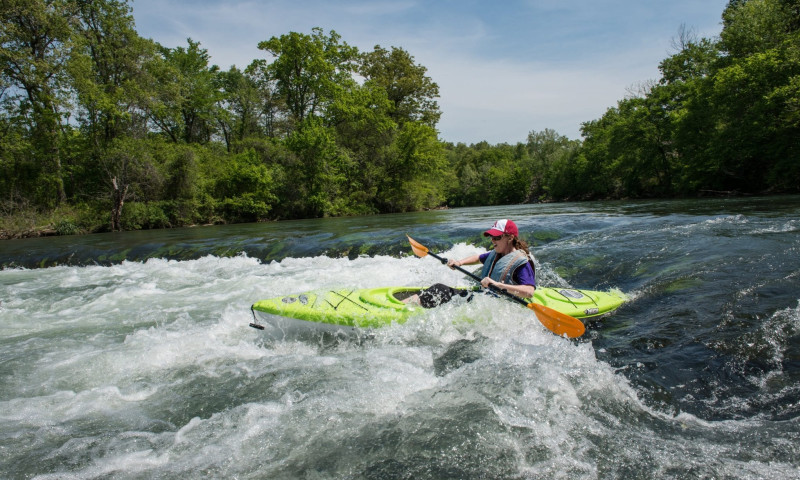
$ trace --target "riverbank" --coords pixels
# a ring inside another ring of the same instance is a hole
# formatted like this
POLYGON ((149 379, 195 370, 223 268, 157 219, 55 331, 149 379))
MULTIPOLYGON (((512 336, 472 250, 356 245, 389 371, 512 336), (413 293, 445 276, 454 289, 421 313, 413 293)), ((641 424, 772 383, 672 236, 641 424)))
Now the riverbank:
POLYGON ((57 208, 50 211, 42 211, 31 208, 22 209, 16 208, 4 208, 5 212, 0 215, 0 240, 46 237, 50 236, 84 234, 102 231, 102 226, 96 221, 91 221, 91 215, 89 209, 69 205, 57 208))
POLYGON ((58 235, 58 232, 50 226, 45 227, 39 227, 24 231, 12 232, 4 230, 0 230, 0 240, 4 240, 28 238, 34 238, 58 235))
MULTIPOLYGON (((86 206, 67 205, 48 212, 42 212, 35 209, 27 209, 23 210, 4 208, 11 213, 0 212, 0 240, 46 237, 65 235, 78 235, 108 232, 110 223, 108 219, 98 216, 96 212, 86 206)), ((701 190, 695 198, 725 198, 748 197, 752 195, 736 191, 723 191, 701 190)), ((204 223, 181 225, 173 225, 172 228, 179 228, 206 225, 243 223, 221 221, 214 223, 204 223)), ((422 209, 422 211, 441 210, 448 210, 450 206, 444 205, 439 207, 422 209)), ((159 228, 140 228, 136 229, 124 229, 124 231, 147 230, 155 230, 159 228)), ((588 202, 615 200, 598 198, 588 202)), ((675 200, 680 198, 663 198, 664 201, 675 200)), ((555 201, 549 201, 543 203, 566 203, 555 201)), ((771 196, 786 195, 784 194, 775 194, 771 196)), ((630 198, 633 202, 638 199, 630 198)), ((765 194, 761 196, 770 196, 770 194, 765 194)))

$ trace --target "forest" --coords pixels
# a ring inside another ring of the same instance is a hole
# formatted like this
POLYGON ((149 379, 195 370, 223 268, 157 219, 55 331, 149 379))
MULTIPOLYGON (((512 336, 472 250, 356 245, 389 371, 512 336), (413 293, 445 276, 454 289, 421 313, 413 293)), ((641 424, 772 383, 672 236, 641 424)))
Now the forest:
POLYGON ((792 193, 800 192, 800 0, 731 0, 721 14, 722 30, 718 38, 698 38, 689 28, 678 28, 673 53, 659 64, 660 78, 640 84, 597 119, 582 123, 580 140, 571 140, 550 129, 533 131, 519 144, 452 144, 438 137, 439 87, 408 51, 396 46, 360 52, 334 31, 287 32, 258 43, 264 55, 243 68, 224 70, 210 63, 208 52, 193 38, 182 46, 164 46, 138 35, 128 0, 4 0, 0 5, 0 237, 66 234, 415 211, 436 208, 560 201, 792 193))

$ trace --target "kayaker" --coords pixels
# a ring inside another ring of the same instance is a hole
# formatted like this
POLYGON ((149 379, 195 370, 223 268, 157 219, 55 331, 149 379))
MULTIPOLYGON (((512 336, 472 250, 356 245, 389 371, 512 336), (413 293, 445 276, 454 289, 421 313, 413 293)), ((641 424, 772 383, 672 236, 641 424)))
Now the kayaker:
MULTIPOLYGON (((472 264, 483 263, 483 269, 479 275, 482 279, 481 284, 484 288, 488 288, 492 285, 522 298, 529 298, 533 296, 536 286, 534 265, 527 243, 519 237, 518 228, 512 220, 503 219, 495 222, 491 228, 482 233, 486 237, 490 237, 494 248, 490 251, 479 255, 474 255, 458 260, 448 259, 448 264, 451 268, 472 264)), ((404 301, 418 303, 425 308, 432 308, 448 301, 455 295, 466 296, 467 292, 463 290, 458 290, 443 284, 435 284, 404 301)))

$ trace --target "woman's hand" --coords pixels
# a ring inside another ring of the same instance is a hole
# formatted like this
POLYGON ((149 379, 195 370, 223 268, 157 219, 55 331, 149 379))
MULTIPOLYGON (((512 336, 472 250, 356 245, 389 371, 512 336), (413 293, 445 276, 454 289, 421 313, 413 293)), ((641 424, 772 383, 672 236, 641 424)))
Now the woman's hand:
POLYGON ((473 255, 459 260, 448 259, 447 265, 452 269, 456 267, 460 267, 464 265, 470 265, 474 264, 479 263, 479 255, 473 255))
POLYGON ((529 285, 510 285, 495 281, 489 277, 486 277, 481 280, 481 285, 485 288, 489 289, 491 285, 500 290, 504 290, 517 296, 523 298, 529 298, 533 296, 536 287, 529 285))

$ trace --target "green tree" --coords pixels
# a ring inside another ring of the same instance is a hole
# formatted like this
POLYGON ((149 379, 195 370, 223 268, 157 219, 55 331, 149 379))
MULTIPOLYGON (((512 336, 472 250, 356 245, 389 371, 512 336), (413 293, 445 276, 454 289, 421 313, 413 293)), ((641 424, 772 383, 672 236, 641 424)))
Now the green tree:
POLYGON ((187 38, 188 48, 178 47, 172 49, 161 47, 164 63, 153 63, 153 74, 160 85, 158 98, 150 106, 150 118, 159 129, 175 142, 196 143, 209 143, 216 131, 218 103, 222 96, 215 79, 218 71, 218 66, 209 66, 209 56, 207 50, 201 48, 199 43, 187 38))
POLYGON ((393 145, 397 138, 397 125, 389 115, 391 104, 387 98, 385 90, 370 84, 355 85, 341 93, 329 106, 326 121, 336 132, 336 141, 351 160, 343 173, 346 179, 346 186, 343 192, 346 197, 341 199, 339 211, 343 212, 362 214, 374 213, 378 211, 378 191, 386 175, 386 167, 393 151, 393 145))
POLYGON ((599 179, 595 177, 589 169, 586 157, 581 153, 580 142, 573 141, 567 147, 557 152, 546 177, 545 186, 545 191, 548 199, 561 200, 581 200, 589 198, 596 193, 596 183, 599 179))
POLYGON ((73 35, 71 25, 75 20, 77 12, 75 2, 67 0, 4 0, 0 5, 0 68, 5 83, 22 91, 24 96, 19 102, 21 118, 27 120, 31 134, 31 143, 36 151, 36 158, 40 159, 37 173, 44 188, 37 197, 37 201, 46 206, 52 206, 66 201, 60 146, 60 133, 68 103, 68 79, 66 68, 72 47, 73 35))
POLYGON ((713 76, 720 66, 721 56, 718 44, 708 39, 689 39, 680 43, 681 49, 661 62, 659 66, 662 75, 658 85, 654 90, 665 115, 669 117, 671 133, 666 142, 671 142, 672 192, 680 194, 691 194, 712 183, 716 174, 713 168, 708 168, 711 163, 707 146, 707 140, 715 131, 715 114, 709 100, 713 76))
POLYGON ((619 190, 619 180, 612 176, 609 166, 613 148, 613 128, 619 121, 619 114, 617 108, 609 108, 600 119, 582 123, 581 134, 584 139, 579 158, 580 164, 579 170, 580 174, 577 178, 576 187, 583 185, 586 189, 581 192, 577 187, 572 193, 581 195, 585 199, 608 197, 619 190))
POLYGON ((144 97, 149 97, 155 83, 143 66, 153 61, 157 53, 155 42, 139 37, 135 30, 131 10, 125 1, 108 0, 78 1, 78 20, 75 24, 74 46, 68 66, 76 102, 74 107, 75 117, 80 126, 80 135, 73 137, 68 161, 70 177, 69 186, 78 198, 93 198, 104 195, 100 187, 106 183, 102 159, 115 140, 127 137, 144 139, 147 133, 144 97))
POLYGON ((555 162, 561 158, 565 150, 570 148, 571 143, 568 138, 561 135, 550 128, 539 132, 531 131, 528 135, 525 147, 525 158, 518 163, 522 168, 518 175, 521 181, 525 181, 525 186, 521 187, 525 194, 524 201, 529 202, 548 197, 550 193, 548 187, 552 172, 555 167, 555 162))
POLYGON ((446 159, 442 144, 438 140, 435 129, 420 122, 406 122, 400 128, 397 138, 386 164, 383 181, 378 196, 382 212, 395 212, 412 211, 441 205, 445 198, 444 189, 446 159))
POLYGON ((715 128, 708 140, 708 151, 713 152, 712 160, 717 188, 756 192, 791 189, 796 191, 800 175, 798 143, 800 136, 796 120, 797 78, 800 74, 800 34, 797 30, 797 3, 792 1, 772 0, 751 0, 744 2, 731 2, 723 14, 724 26, 721 36, 721 45, 727 55, 722 67, 715 73, 706 91, 711 109, 715 116, 715 128))
POLYGON ((252 136, 259 136, 264 135, 258 121, 262 111, 262 101, 258 86, 254 80, 236 67, 232 67, 228 72, 219 72, 216 77, 216 85, 221 94, 218 100, 217 121, 228 151, 231 151, 231 144, 252 136))
POLYGON ((16 210, 16 206, 28 206, 32 199, 31 192, 36 192, 41 166, 35 163, 28 155, 32 149, 25 121, 22 119, 15 96, 9 94, 9 87, 0 87, 0 201, 1 213, 5 215, 16 210))
POLYGON ((474 150, 462 142, 455 145, 449 143, 445 145, 448 166, 448 170, 454 178, 447 184, 446 194, 447 196, 447 205, 457 207, 473 205, 476 200, 470 197, 471 192, 474 192, 479 182, 478 175, 470 158, 473 154, 474 150))
POLYGON ((112 142, 100 160, 102 168, 105 174, 103 185, 106 196, 110 199, 110 231, 122 230, 123 207, 127 201, 134 200, 146 201, 157 197, 157 193, 163 188, 164 177, 155 160, 151 148, 140 140, 123 137, 112 142))
POLYGON ((615 197, 667 196, 672 193, 673 152, 671 136, 672 122, 666 103, 667 99, 659 95, 667 91, 657 86, 652 88, 646 97, 629 98, 618 102, 617 107, 608 110, 600 121, 585 125, 584 130, 586 149, 585 154, 593 163, 601 166, 602 176, 613 179, 609 191, 602 187, 594 189, 601 194, 609 194, 615 197))
POLYGON ((341 37, 333 30, 326 36, 321 28, 313 28, 311 36, 295 32, 260 42, 257 47, 273 55, 274 59, 267 68, 270 78, 275 80, 277 94, 282 97, 290 115, 290 120, 295 124, 300 124, 309 116, 314 116, 320 109, 324 109, 335 96, 338 89, 349 87, 353 81, 352 74, 356 69, 357 49, 341 41, 341 37))
POLYGON ((259 102, 259 110, 258 115, 260 127, 269 138, 279 138, 289 133, 290 122, 287 116, 288 110, 284 98, 279 94, 276 83, 272 76, 268 63, 263 59, 256 59, 246 68, 244 73, 256 88, 259 102))
POLYGON ((374 51, 363 54, 361 59, 360 72, 365 78, 367 82, 378 86, 386 91, 387 97, 392 104, 390 115, 397 124, 401 124, 407 121, 418 121, 435 128, 441 115, 436 100, 439 96, 439 86, 426 75, 427 69, 423 66, 414 63, 414 57, 401 48, 392 47, 390 51, 375 45, 374 51))
POLYGON ((797 141, 800 137, 797 125, 792 122, 789 111, 798 91, 791 86, 800 73, 800 58, 791 61, 786 56, 786 51, 782 49, 772 49, 764 53, 753 54, 719 71, 715 76, 710 101, 720 119, 714 134, 709 141, 716 158, 720 177, 724 182, 720 188, 759 192, 767 190, 770 186, 768 180, 773 169, 786 158, 798 159, 797 141))
POLYGON ((605 183, 611 190, 597 193, 618 196, 636 196, 686 194, 708 191, 741 192, 796 191, 799 181, 797 97, 797 78, 800 73, 800 37, 795 26, 796 2, 780 0, 740 0, 730 2, 723 14, 724 27, 719 42, 684 38, 678 52, 661 62, 662 79, 640 96, 622 100, 599 120, 584 125, 584 145, 580 156, 588 167, 606 177, 605 183))
POLYGON ((345 173, 350 167, 351 160, 336 143, 334 131, 323 124, 320 118, 310 116, 305 119, 287 139, 286 145, 295 155, 292 162, 286 166, 289 180, 281 197, 287 202, 287 217, 292 218, 306 218, 323 217, 337 214, 337 200, 345 190, 347 179, 345 173))
POLYGON ((783 43, 786 35, 791 29, 793 21, 791 15, 780 0, 756 0, 738 1, 730 1, 722 14, 723 24, 723 29, 720 35, 722 49, 726 51, 733 59, 746 57, 753 54, 762 53, 783 43))
POLYGON ((126 1, 108 0, 79 1, 76 45, 70 63, 73 82, 78 98, 83 129, 89 134, 91 144, 98 147, 123 135, 143 136, 144 116, 140 99, 148 95, 148 86, 153 84, 152 79, 146 78, 147 71, 141 67, 151 61, 156 54, 156 46, 153 42, 139 37, 136 32, 132 12, 126 1))
POLYGON ((215 209, 223 219, 233 222, 253 222, 265 219, 271 212, 278 200, 275 191, 274 170, 261 162, 253 150, 248 150, 228 157, 221 161, 209 161, 206 165, 206 176, 209 180, 209 191, 215 200, 215 209))

